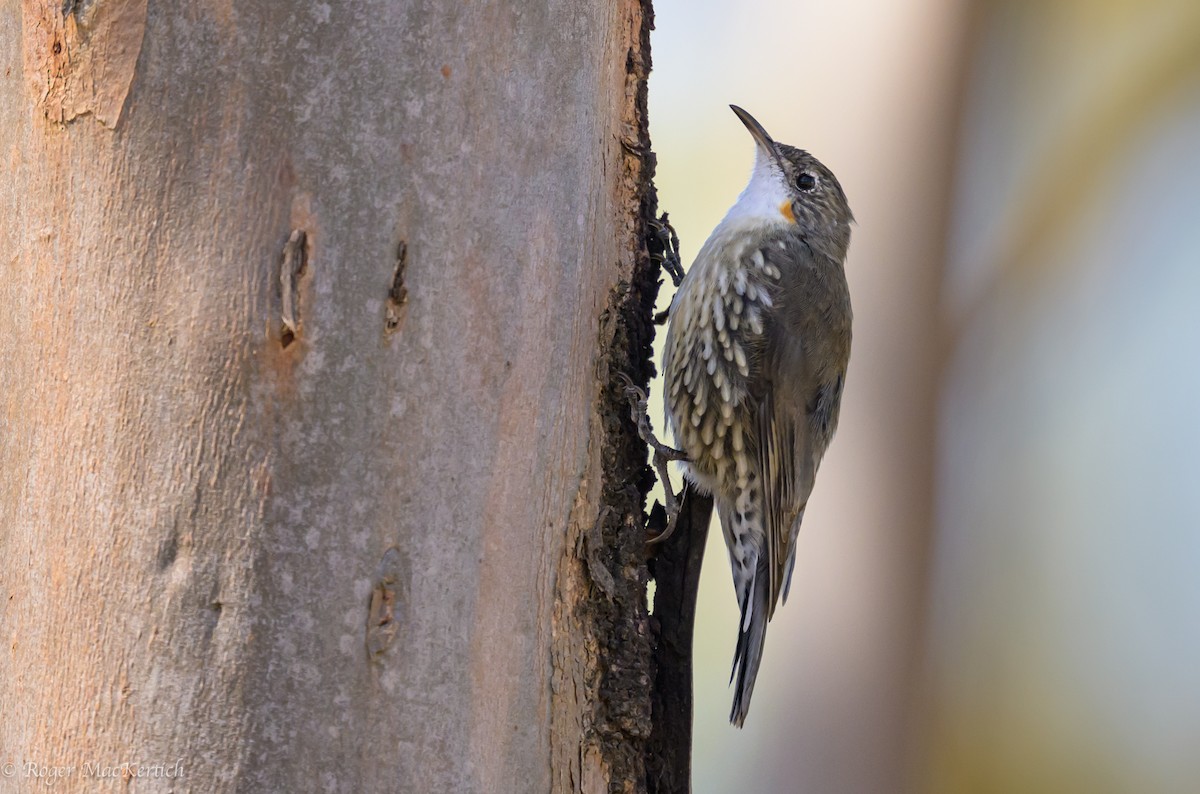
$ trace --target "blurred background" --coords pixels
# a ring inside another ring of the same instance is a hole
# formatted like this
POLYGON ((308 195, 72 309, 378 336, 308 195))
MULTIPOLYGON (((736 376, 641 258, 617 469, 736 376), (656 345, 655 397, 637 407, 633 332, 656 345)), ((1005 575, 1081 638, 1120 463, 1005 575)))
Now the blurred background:
POLYGON ((1200 792, 1200 109, 1200 3, 1195 0, 1054 0, 958 3, 947 0, 764 0, 756 2, 657 0, 649 103, 660 201, 681 236, 685 266, 744 186, 754 154, 751 138, 726 106, 732 101, 751 111, 776 139, 808 149, 838 174, 858 219, 847 268, 856 312, 855 341, 838 437, 825 460, 803 525, 790 601, 776 613, 746 729, 727 724, 737 610, 720 531, 711 531, 696 629, 696 792, 892 793, 1200 792))

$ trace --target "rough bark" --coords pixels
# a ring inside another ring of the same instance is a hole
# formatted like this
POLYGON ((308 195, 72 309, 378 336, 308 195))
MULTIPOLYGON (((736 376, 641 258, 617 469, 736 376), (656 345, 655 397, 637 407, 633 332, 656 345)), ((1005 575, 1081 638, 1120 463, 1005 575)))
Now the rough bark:
MULTIPOLYGON (((641 503, 648 473, 614 373, 647 382, 657 270, 645 251, 645 219, 655 214, 645 117, 649 9, 638 2, 517 4, 207 2, 147 5, 144 0, 8 0, 0 5, 0 283, 0 560, 0 703, 0 762, 71 767, 58 790, 95 790, 84 763, 182 764, 174 791, 636 791, 644 789, 651 667, 641 503)), ((131 790, 164 790, 164 780, 133 778, 131 790)), ((23 765, 0 791, 28 787, 23 765)))

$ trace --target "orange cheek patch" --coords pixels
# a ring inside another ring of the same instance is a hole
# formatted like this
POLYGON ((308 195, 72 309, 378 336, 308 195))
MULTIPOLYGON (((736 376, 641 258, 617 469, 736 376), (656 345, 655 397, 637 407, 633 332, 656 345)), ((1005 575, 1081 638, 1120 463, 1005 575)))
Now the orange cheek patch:
POLYGON ((796 222, 791 200, 780 203, 779 210, 783 217, 790 223, 795 224, 796 222))

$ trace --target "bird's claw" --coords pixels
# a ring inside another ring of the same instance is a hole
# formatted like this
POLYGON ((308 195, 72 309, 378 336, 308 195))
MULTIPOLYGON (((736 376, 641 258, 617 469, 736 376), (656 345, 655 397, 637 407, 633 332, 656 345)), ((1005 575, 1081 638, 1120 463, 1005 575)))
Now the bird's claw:
POLYGON ((659 263, 661 268, 666 271, 676 288, 681 284, 684 274, 679 254, 679 238, 670 223, 668 214, 664 212, 659 218, 651 220, 649 224, 654 234, 652 240, 655 245, 650 246, 650 253, 651 259, 659 263))
POLYGON ((665 514, 665 526, 663 530, 646 541, 648 545, 654 545, 665 541, 673 535, 676 527, 681 509, 680 499, 673 494, 669 485, 665 485, 664 490, 668 504, 664 507, 655 501, 655 507, 660 507, 665 514))
POLYGON ((630 415, 637 428, 639 437, 653 450, 653 465, 664 490, 666 519, 665 529, 647 542, 653 544, 664 541, 670 537, 674 531, 680 510, 680 502, 673 490, 669 476, 667 464, 671 460, 687 462, 687 453, 662 443, 654 435, 647 413, 647 405, 648 399, 646 393, 631 380, 627 374, 619 372, 618 376, 621 381, 630 405, 630 415))

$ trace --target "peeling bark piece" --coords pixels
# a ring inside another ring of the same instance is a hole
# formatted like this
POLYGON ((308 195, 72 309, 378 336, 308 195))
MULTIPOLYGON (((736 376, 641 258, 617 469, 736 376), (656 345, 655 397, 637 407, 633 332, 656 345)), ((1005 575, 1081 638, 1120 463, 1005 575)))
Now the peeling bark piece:
POLYGON ((37 106, 49 122, 63 124, 89 112, 108 128, 115 128, 131 86, 145 31, 147 0, 95 0, 68 4, 58 0, 26 0, 22 3, 24 72, 37 106))
POLYGON ((394 640, 399 625, 397 621, 397 607, 403 599, 398 596, 406 578, 407 566, 399 550, 393 546, 385 552, 378 567, 370 601, 366 634, 367 653, 371 659, 377 659, 388 649, 394 640))
POLYGON ((306 263, 306 248, 307 236, 304 231, 296 229, 292 233, 284 248, 280 269, 281 313, 281 326, 280 333, 282 346, 287 348, 299 333, 300 324, 297 318, 297 307, 299 303, 299 280, 305 269, 306 263))

